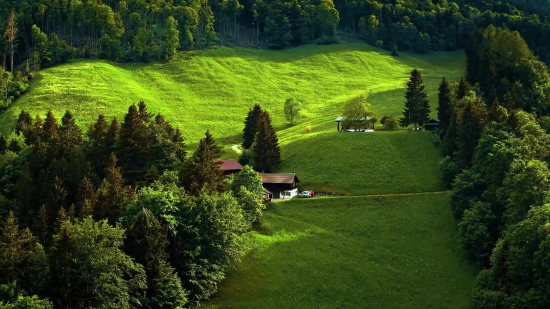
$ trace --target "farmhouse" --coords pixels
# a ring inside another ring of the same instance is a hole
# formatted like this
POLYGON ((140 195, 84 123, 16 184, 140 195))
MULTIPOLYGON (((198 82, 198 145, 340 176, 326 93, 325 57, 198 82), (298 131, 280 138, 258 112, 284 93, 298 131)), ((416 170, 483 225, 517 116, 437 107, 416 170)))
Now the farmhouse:
POLYGON ((439 128, 439 123, 440 121, 435 119, 431 119, 424 125, 424 129, 427 130, 432 131, 438 128, 439 128))
POLYGON ((214 160, 215 162, 219 162, 221 163, 220 167, 223 171, 224 175, 228 175, 235 174, 241 171, 243 167, 240 163, 235 160, 214 160))
POLYGON ((298 192, 297 187, 297 183, 300 181, 295 173, 259 173, 262 179, 263 187, 271 192, 273 198, 280 198, 291 197, 295 196, 298 192))

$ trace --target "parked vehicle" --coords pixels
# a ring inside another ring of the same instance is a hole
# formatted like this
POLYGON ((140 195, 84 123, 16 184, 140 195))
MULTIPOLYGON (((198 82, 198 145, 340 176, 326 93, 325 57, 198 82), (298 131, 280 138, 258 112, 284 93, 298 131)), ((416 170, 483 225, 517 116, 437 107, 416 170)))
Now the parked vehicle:
POLYGON ((311 191, 303 191, 297 196, 304 198, 308 198, 312 196, 310 192, 311 191))
POLYGON ((310 198, 311 197, 315 196, 315 194, 313 190, 309 190, 310 194, 310 198))

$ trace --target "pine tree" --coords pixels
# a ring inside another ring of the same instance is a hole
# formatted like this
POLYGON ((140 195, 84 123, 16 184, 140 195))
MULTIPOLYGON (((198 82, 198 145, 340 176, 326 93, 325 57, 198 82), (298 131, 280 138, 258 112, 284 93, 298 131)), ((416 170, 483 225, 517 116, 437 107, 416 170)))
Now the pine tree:
POLYGON ((9 18, 8 19, 6 28, 4 34, 6 41, 9 45, 8 46, 8 50, 10 54, 10 59, 11 67, 10 72, 14 73, 14 55, 16 51, 16 46, 17 46, 16 42, 18 29, 17 30, 16 19, 15 14, 13 10, 12 11, 9 18))
POLYGON ((132 192, 129 187, 124 185, 121 169, 117 167, 117 160, 114 154, 111 154, 108 165, 105 171, 105 177, 97 191, 97 194, 95 206, 96 210, 94 212, 95 218, 99 220, 104 219, 108 219, 110 224, 115 224, 118 220, 125 212, 133 197, 132 192))
POLYGON ((96 193, 93 184, 88 177, 84 177, 80 185, 78 193, 77 202, 77 217, 84 218, 90 215, 92 215, 95 207, 96 197, 96 193))
POLYGON ((138 104, 138 108, 139 114, 142 120, 147 123, 148 122, 150 122, 153 115, 152 113, 148 112, 147 107, 144 101, 140 101, 138 104))
POLYGON ((491 106, 491 107, 488 114, 488 119, 495 122, 500 123, 504 123, 507 121, 508 117, 508 112, 506 108, 502 106, 501 105, 497 97, 495 100, 491 106))
POLYGON ((473 158, 475 148, 477 145, 480 138, 487 119, 487 113, 485 103, 480 99, 474 96, 469 96, 464 99, 464 108, 458 120, 456 143, 457 147, 456 158, 457 169, 462 170, 470 168, 473 158))
POLYGON ((458 101, 466 97, 471 90, 470 86, 468 84, 464 78, 465 77, 461 77, 458 82, 454 95, 455 102, 456 101, 458 101))
POLYGON ((4 155, 8 149, 7 142, 4 136, 0 134, 0 155, 4 155))
POLYGON ((63 155, 67 155, 74 147, 78 147, 82 145, 82 131, 77 125, 72 115, 68 110, 62 118, 62 124, 59 130, 60 136, 60 153, 63 155))
POLYGON ((59 133, 59 125, 51 110, 47 114, 43 124, 40 137, 41 141, 52 146, 58 141, 59 133))
POLYGON ((406 100, 403 115, 399 122, 402 127, 406 127, 412 124, 417 128, 417 124, 421 126, 429 120, 430 107, 420 71, 414 69, 411 73, 410 79, 407 83, 407 90, 405 96, 406 100))
POLYGON ((148 118, 148 114, 143 107, 139 113, 135 105, 131 105, 125 117, 120 129, 119 144, 117 148, 117 157, 120 161, 120 165, 127 181, 131 186, 143 180, 148 167, 148 156, 150 145, 150 139, 144 119, 148 118))
POLYGON ((116 136, 111 136, 110 128, 103 115, 99 115, 97 121, 90 126, 86 134, 87 138, 85 149, 87 159, 91 164, 95 173, 101 178, 105 177, 103 173, 109 160, 110 155, 112 152, 116 136))
POLYGON ((185 291, 182 286, 181 281, 174 269, 168 262, 162 261, 160 264, 158 273, 154 279, 152 285, 152 292, 148 302, 150 308, 168 309, 177 308, 184 308, 188 301, 185 291))
POLYGON ((18 135, 29 129, 32 125, 32 118, 29 113, 23 110, 22 110, 19 115, 16 126, 15 133, 18 135))
POLYGON ((252 145, 254 141, 257 131, 258 122, 262 112, 261 105, 255 104, 253 108, 249 111, 244 123, 245 125, 243 132, 243 140, 242 147, 245 149, 249 149, 252 145))
POLYGON ((220 163, 214 160, 219 156, 219 149, 215 144, 214 140, 209 131, 207 131, 204 138, 200 140, 198 148, 190 159, 186 163, 184 167, 182 180, 186 189, 194 195, 198 195, 203 187, 205 186, 208 191, 213 193, 221 191, 224 187, 223 178, 224 180, 223 172, 220 168, 220 163))
POLYGON ((446 78, 443 77, 440 85, 438 91, 438 103, 439 101, 438 112, 439 124, 440 130, 444 131, 449 125, 452 112, 452 107, 450 101, 450 88, 446 78))
POLYGON ((258 130, 252 150, 253 154, 253 166, 256 171, 269 173, 275 171, 281 163, 280 149, 278 143, 278 139, 272 126, 269 112, 263 111, 258 126, 258 130))

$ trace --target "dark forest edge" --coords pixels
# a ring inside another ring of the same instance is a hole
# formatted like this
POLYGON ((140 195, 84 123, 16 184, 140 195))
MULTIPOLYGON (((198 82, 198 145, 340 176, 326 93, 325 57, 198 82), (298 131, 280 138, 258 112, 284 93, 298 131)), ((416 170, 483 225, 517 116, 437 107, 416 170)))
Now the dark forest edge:
MULTIPOLYGON (((182 134, 159 114, 152 115, 143 101, 136 105, 131 105, 121 124, 115 119, 109 122, 101 114, 84 134, 70 112, 65 112, 60 125, 50 111, 43 120, 39 117, 33 118, 22 110, 15 131, 7 138, 0 136, 0 308, 98 308, 102 307, 133 308, 180 308, 195 307, 214 294, 230 263, 237 261, 243 252, 243 235, 261 223, 264 206, 261 176, 251 167, 246 165, 237 175, 225 177, 217 159, 220 153, 212 135, 207 131, 192 156, 187 155, 182 134)), ((280 161, 278 142, 268 113, 260 109, 256 119, 246 121, 251 127, 245 130, 255 136, 250 149, 252 165, 264 170, 276 169, 280 161)))
POLYGON ((473 303, 476 308, 548 308, 550 304, 549 258, 550 188, 550 173, 548 166, 550 159, 550 78, 548 69, 544 63, 538 60, 518 33, 490 26, 486 29, 476 31, 466 51, 467 61, 466 76, 451 85, 444 77, 439 88, 439 115, 441 130, 434 134, 434 140, 445 155, 440 164, 444 180, 451 189, 451 211, 458 224, 459 240, 469 256, 483 268, 478 276, 476 286, 473 292, 473 303))

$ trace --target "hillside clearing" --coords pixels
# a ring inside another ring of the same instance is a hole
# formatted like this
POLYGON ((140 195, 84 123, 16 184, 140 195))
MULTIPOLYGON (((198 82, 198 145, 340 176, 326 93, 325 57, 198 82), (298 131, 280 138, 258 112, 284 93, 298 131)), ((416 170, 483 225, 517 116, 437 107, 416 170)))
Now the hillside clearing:
POLYGON ((276 51, 223 47, 180 54, 171 63, 127 64, 98 60, 82 59, 41 71, 33 82, 31 91, 20 99, 0 117, 0 132, 6 133, 13 130, 15 121, 22 108, 34 115, 38 114, 43 117, 50 108, 59 119, 67 109, 73 111, 79 123, 86 128, 101 113, 110 118, 116 116, 121 120, 129 105, 144 99, 151 111, 162 114, 181 129, 190 145, 196 143, 208 128, 222 144, 239 144, 244 118, 248 109, 257 102, 270 112, 280 137, 285 137, 287 128, 302 127, 304 122, 311 122, 313 130, 334 120, 341 112, 343 102, 362 93, 367 93, 371 104, 380 117, 385 114, 399 116, 403 106, 404 85, 413 67, 421 69, 431 101, 433 115, 435 115, 437 87, 441 77, 446 76, 452 80, 462 75, 465 60, 462 51, 424 55, 402 53, 400 57, 392 57, 385 51, 362 44, 341 44, 326 46, 309 45, 282 51, 276 51), (287 127, 282 113, 283 103, 289 96, 303 101, 303 117, 295 127, 287 127))
POLYGON ((263 230, 250 234, 247 242, 248 251, 235 270, 230 271, 218 294, 206 307, 211 309, 220 308, 468 308, 476 270, 463 259, 461 251, 453 241, 454 223, 447 207, 448 194, 424 194, 412 196, 296 199, 288 202, 274 204, 265 212, 263 230))

